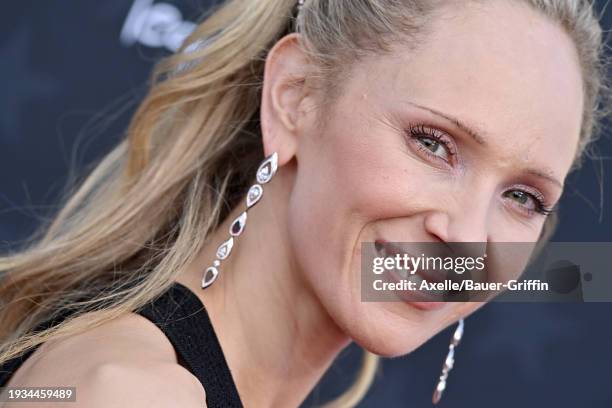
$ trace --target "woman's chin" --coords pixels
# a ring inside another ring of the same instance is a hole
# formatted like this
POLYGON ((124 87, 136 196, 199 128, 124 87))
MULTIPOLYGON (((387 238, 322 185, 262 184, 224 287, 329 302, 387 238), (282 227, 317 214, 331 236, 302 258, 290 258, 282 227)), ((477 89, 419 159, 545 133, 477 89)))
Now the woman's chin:
POLYGON ((361 303, 360 314, 362 318, 345 327, 347 335, 358 345, 368 351, 383 357, 398 357, 411 353, 448 326, 457 319, 450 317, 459 315, 459 310, 453 310, 452 304, 445 304, 443 308, 433 308, 429 310, 416 308, 401 302, 374 302, 372 303, 361 303))
POLYGON ((403 356, 408 354, 415 350, 427 341, 429 338, 422 339, 418 338, 385 338, 377 336, 375 338, 361 339, 354 338, 354 340, 359 346, 368 351, 379 356, 387 358, 391 358, 403 356))
POLYGON ((359 332, 350 333, 350 337, 362 348, 374 354, 384 357, 397 357, 405 355, 413 351, 422 345, 438 332, 427 328, 423 328, 411 325, 406 325, 402 326, 391 323, 386 325, 383 321, 376 324, 360 328, 359 332))

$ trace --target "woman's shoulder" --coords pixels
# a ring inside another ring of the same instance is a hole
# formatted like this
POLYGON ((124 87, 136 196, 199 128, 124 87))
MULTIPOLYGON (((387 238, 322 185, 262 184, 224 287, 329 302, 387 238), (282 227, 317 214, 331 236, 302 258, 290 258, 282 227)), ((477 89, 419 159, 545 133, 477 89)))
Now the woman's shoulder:
MULTIPOLYGON (((205 405, 205 392, 199 380, 186 369, 177 363, 175 350, 169 340, 152 322, 135 313, 128 313, 96 327, 67 338, 51 340, 43 344, 28 358, 10 381, 8 386, 37 386, 43 385, 72 386, 76 388, 77 403, 70 402, 70 407, 159 407, 175 406, 200 408, 205 405)), ((89 318, 86 314, 77 319, 89 318)))

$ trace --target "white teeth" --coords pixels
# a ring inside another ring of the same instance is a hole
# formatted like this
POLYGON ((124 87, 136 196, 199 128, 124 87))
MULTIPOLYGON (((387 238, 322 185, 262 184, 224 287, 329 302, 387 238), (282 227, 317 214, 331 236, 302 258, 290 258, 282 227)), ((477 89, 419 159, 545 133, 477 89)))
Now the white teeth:
POLYGON ((384 245, 375 243, 374 246, 375 250, 380 257, 387 257, 387 253, 386 248, 384 245))
MULTIPOLYGON (((420 286, 423 281, 427 281, 427 283, 433 283, 427 277, 422 275, 422 271, 417 269, 414 273, 406 269, 400 268, 402 269, 394 269, 394 272, 402 278, 415 283, 417 290, 430 296, 437 297, 441 297, 448 293, 444 290, 420 290, 420 286)), ((381 257, 389 257, 396 256, 393 254, 389 255, 387 250, 387 246, 383 244, 379 244, 375 243, 374 245, 377 255, 381 257)))

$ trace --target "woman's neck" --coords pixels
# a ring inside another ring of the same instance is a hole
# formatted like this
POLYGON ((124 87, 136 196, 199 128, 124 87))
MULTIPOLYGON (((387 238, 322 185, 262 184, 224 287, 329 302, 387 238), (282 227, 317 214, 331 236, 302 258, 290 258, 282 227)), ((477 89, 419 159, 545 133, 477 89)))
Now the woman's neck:
POLYGON ((260 203, 249 210, 246 228, 235 241, 231 255, 222 263, 218 280, 204 291, 200 285, 203 270, 212 264, 217 247, 227 239, 229 224, 244 210, 244 202, 240 204, 216 232, 194 262, 177 280, 191 288, 205 304, 242 399, 250 406, 298 406, 316 384, 339 352, 349 344, 349 339, 332 320, 310 287, 295 260, 288 233, 288 188, 289 178, 280 171, 271 183, 264 186, 264 195, 260 203))

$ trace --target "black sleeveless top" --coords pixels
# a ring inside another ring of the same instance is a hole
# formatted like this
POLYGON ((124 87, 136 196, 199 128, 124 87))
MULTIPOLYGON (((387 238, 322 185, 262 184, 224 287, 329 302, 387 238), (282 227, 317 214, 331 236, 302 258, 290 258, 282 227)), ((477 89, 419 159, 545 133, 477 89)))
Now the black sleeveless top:
MULTIPOLYGON (((179 282, 175 282, 170 288, 160 296, 141 308, 135 311, 155 324, 167 337, 173 346, 178 356, 178 362, 198 378, 205 390, 207 408, 239 408, 243 407, 230 371, 208 315, 200 299, 190 290, 179 282)), ((0 366, 0 387, 4 386, 19 367, 37 348, 33 348, 21 356, 9 360, 0 366)), ((38 327, 52 325, 57 323, 53 321, 44 323, 38 327)))

